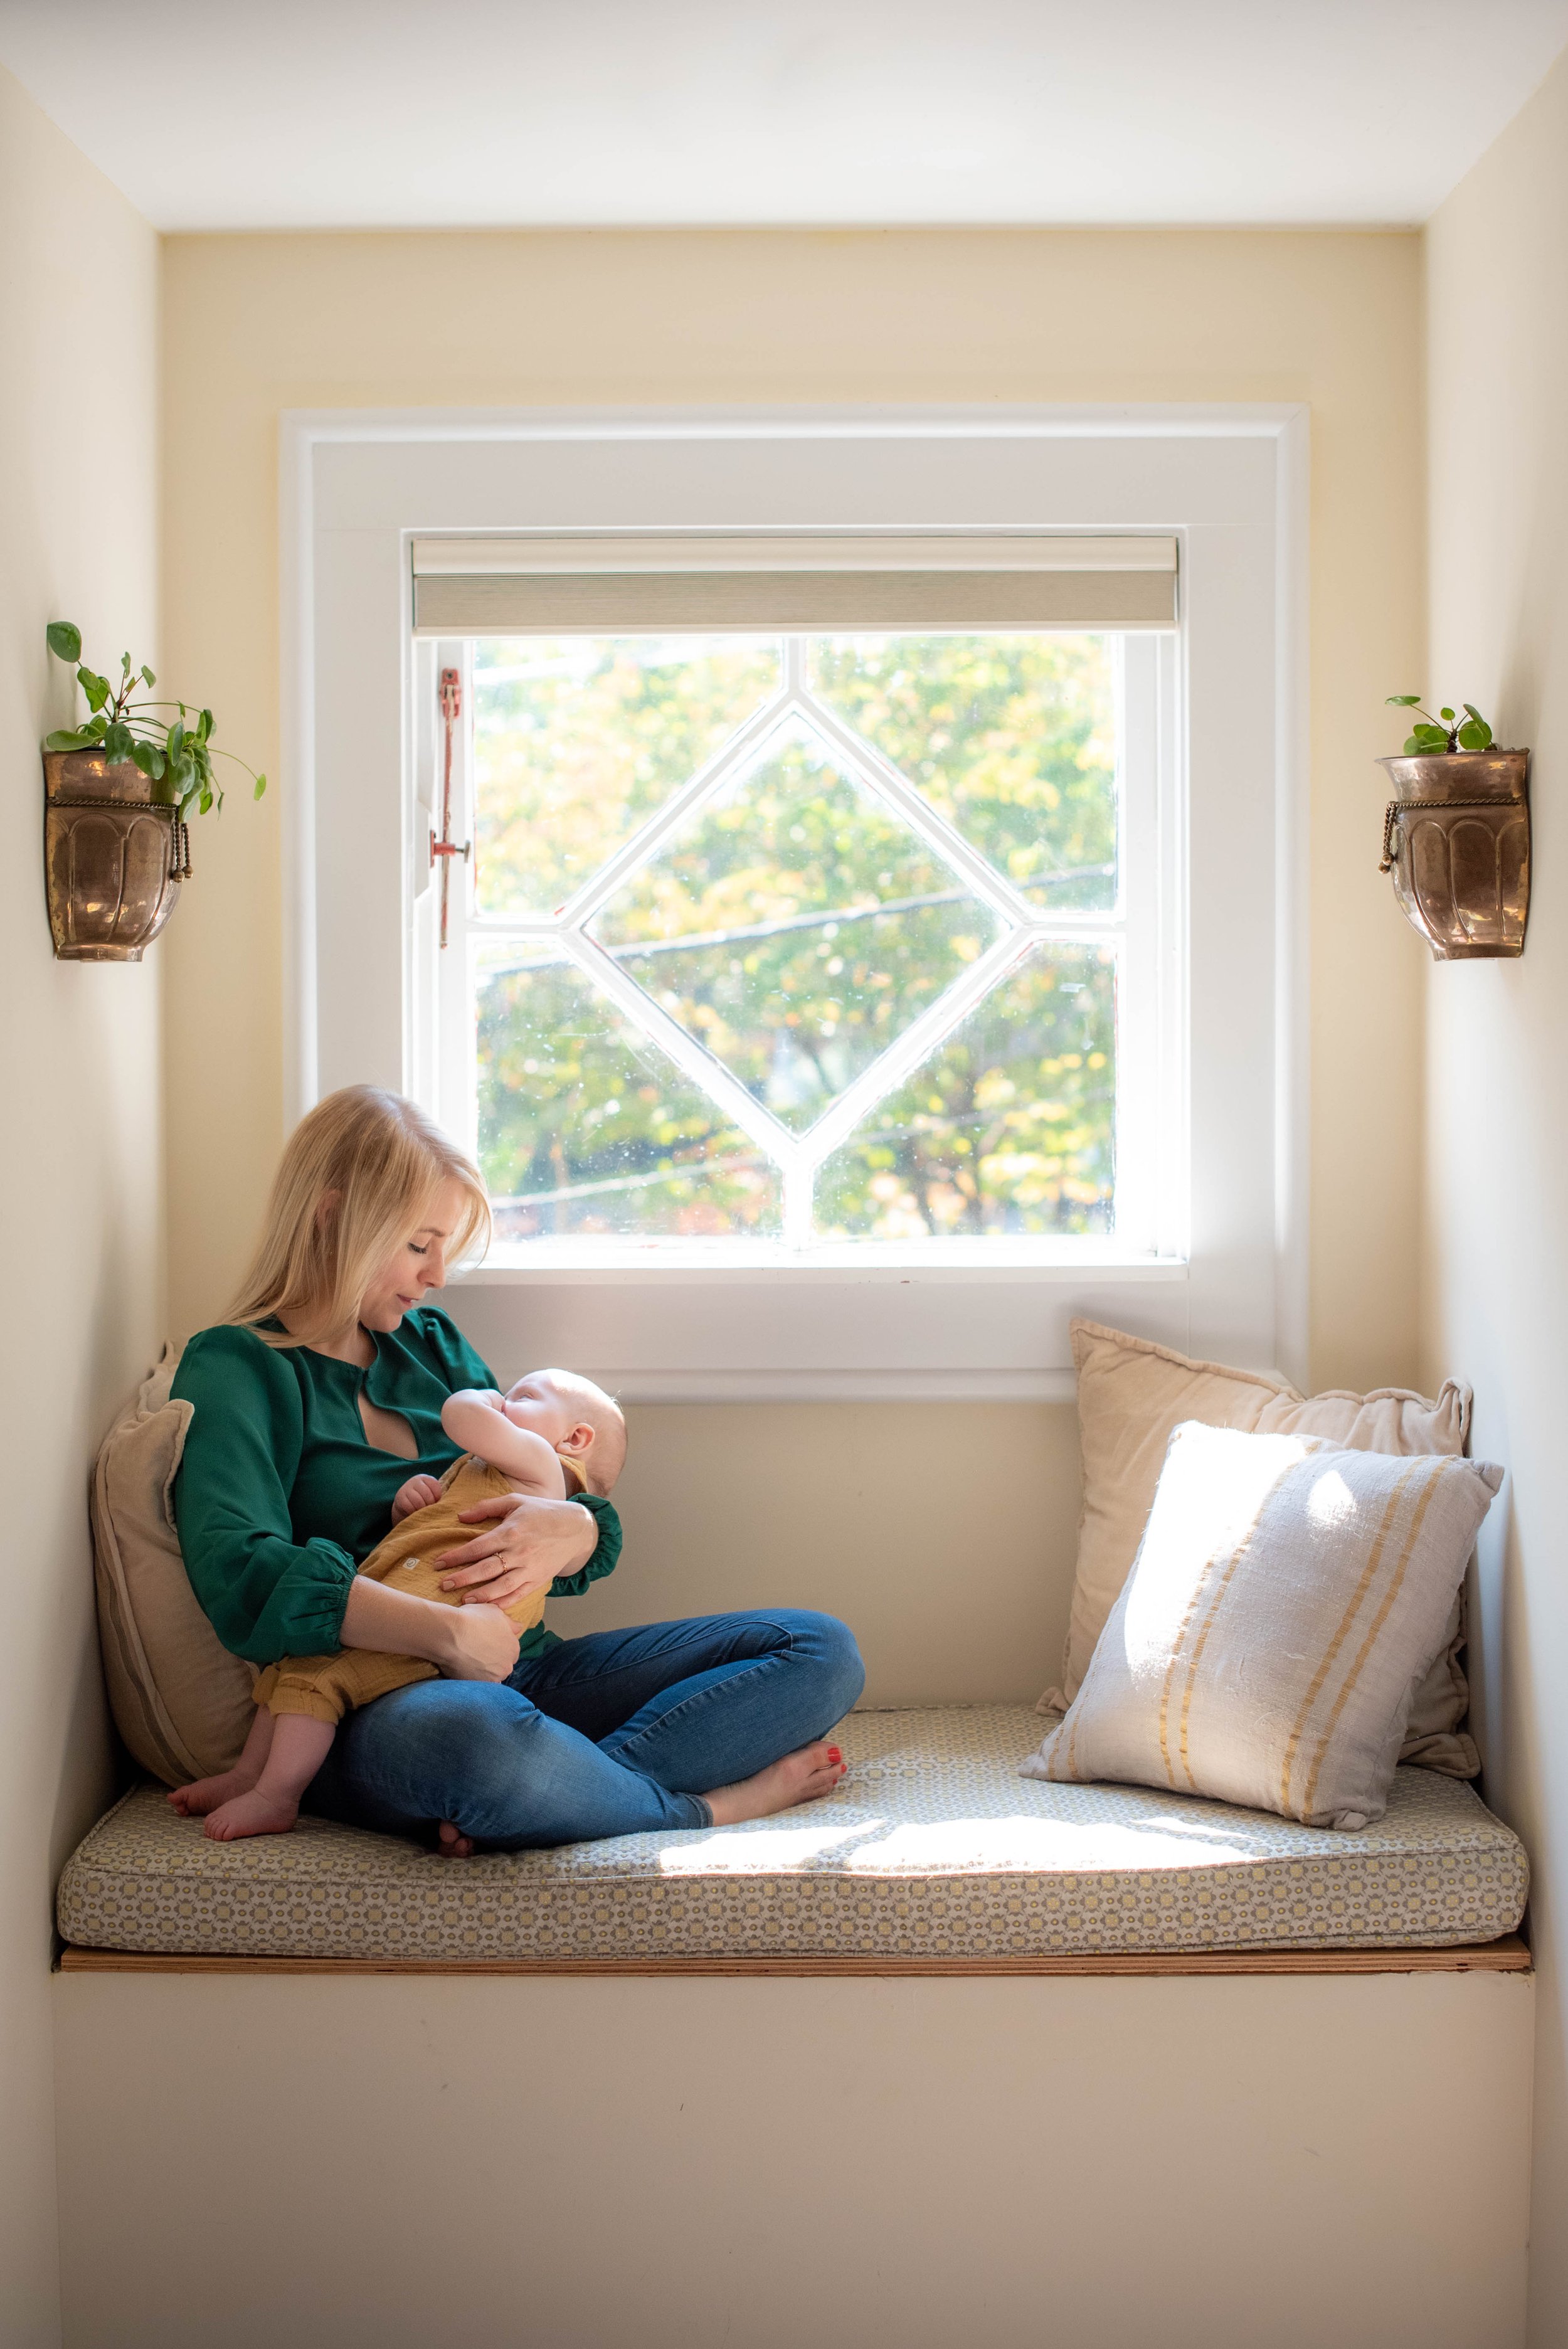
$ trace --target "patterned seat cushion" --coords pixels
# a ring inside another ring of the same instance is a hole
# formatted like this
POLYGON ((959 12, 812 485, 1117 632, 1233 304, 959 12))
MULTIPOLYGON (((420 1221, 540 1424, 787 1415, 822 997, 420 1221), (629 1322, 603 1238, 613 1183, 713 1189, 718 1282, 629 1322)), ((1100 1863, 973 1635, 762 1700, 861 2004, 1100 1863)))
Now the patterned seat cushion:
POLYGON ((289 1836, 221 1845, 170 1813, 160 1788, 135 1788, 91 1832, 65 1868, 57 1901, 60 1932, 72 1943, 141 1952, 432 1960, 549 1960, 756 1955, 944 1957, 1479 1943, 1514 1930, 1522 1913, 1528 1872, 1522 1845, 1465 1784, 1409 1766, 1398 1769, 1385 1816, 1356 1834, 1309 1828, 1274 1816, 1130 1786, 1055 1785, 1020 1778, 1017 1767, 1039 1738, 1038 1715, 1021 1707, 859 1712, 841 1731, 850 1775, 832 1797, 771 1819, 724 1829, 640 1836, 454 1864, 396 1839, 307 1818, 289 1836))

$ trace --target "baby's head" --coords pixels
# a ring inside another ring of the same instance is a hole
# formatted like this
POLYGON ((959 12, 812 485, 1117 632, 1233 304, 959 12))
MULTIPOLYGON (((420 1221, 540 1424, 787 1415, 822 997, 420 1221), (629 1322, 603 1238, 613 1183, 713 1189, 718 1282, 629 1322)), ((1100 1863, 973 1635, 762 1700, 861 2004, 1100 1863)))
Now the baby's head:
POLYGON ((524 1374, 502 1398, 500 1408, 512 1423, 537 1433, 581 1473, 588 1491, 608 1495, 619 1477, 626 1454, 626 1430, 623 1414, 614 1401, 589 1379, 562 1369, 545 1369, 524 1374))

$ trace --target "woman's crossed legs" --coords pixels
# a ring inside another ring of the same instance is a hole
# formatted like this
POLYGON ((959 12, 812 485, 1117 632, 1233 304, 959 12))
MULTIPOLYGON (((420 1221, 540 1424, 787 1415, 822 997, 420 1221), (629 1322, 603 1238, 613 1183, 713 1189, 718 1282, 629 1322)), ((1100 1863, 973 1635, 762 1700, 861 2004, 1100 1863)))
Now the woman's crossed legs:
POLYGON ((865 1675, 852 1635, 836 1618, 781 1609, 727 1614, 586 1635, 523 1662, 507 1684, 428 1681, 378 1699, 345 1721, 304 1807, 351 1824, 420 1837, 441 1821, 448 1848, 523 1849, 657 1829, 700 1827, 762 1815, 830 1791, 843 1767, 820 1742, 858 1699, 865 1675))

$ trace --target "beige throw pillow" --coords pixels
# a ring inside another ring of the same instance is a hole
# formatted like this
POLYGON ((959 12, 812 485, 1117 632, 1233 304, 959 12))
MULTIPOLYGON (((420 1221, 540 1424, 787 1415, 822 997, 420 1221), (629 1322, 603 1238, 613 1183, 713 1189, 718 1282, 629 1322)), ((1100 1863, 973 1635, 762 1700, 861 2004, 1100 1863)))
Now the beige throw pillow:
POLYGON ((171 1495, 193 1406, 169 1397, 178 1359, 167 1351, 132 1405, 107 1437, 98 1455, 91 1497, 98 1608, 106 1681, 113 1716, 126 1746, 143 1767, 170 1786, 225 1769, 237 1759, 253 1715, 252 1667, 222 1647, 187 1578, 172 1514, 171 1495))
POLYGON ((1111 1611, 1073 1706, 1022 1769, 1031 1778, 1138 1783, 1278 1813, 1313 1826, 1357 1830, 1383 1815, 1415 1691, 1438 1651, 1478 1529, 1502 1479, 1501 1469, 1449 1456, 1397 1457, 1299 1434, 1258 1434, 1186 1423, 1173 1433, 1135 1567, 1111 1611))
MULTIPOLYGON (((1434 1402, 1404 1390, 1329 1391, 1306 1400, 1283 1381, 1186 1356, 1090 1321, 1078 1319, 1070 1328, 1078 1382, 1083 1481, 1078 1566, 1062 1682, 1040 1699, 1040 1710, 1064 1711, 1078 1692, 1099 1635, 1135 1561, 1172 1430, 1184 1420, 1253 1432, 1320 1435, 1346 1447, 1401 1456, 1462 1454, 1469 1429, 1471 1392, 1449 1381, 1434 1402)), ((1460 1660, 1465 1635, 1463 1586, 1455 1593, 1444 1640, 1411 1705, 1401 1758, 1458 1776, 1476 1775, 1480 1757, 1463 1726, 1470 1692, 1460 1660)))

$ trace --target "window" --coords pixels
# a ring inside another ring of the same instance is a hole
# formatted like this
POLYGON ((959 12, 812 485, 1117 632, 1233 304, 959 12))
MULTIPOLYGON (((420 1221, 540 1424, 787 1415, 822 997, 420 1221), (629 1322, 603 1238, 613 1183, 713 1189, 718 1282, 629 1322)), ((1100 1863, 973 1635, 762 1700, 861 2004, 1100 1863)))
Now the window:
POLYGON ((466 1125, 496 1202, 500 1239, 763 1239, 792 1246, 1114 1236, 1118 1228, 1119 1030, 1130 1017, 1122 866, 1148 845, 1123 838, 1124 644, 1109 633, 490 637, 462 646, 472 723, 459 808, 473 857, 454 896, 438 980, 465 999, 441 1028, 464 1040, 463 1066, 444 1071, 447 1116, 466 1125))
POLYGON ((1295 409, 334 412, 284 422, 290 1106, 366 1078, 412 1092, 478 1148, 500 1204, 500 1246, 449 1299, 497 1370, 571 1359, 635 1397, 1068 1394, 1070 1317, 1082 1312, 1202 1354, 1303 1372, 1305 1313, 1303 987, 1305 414, 1295 409), (429 835, 443 831, 441 671, 459 673, 450 847, 433 870, 429 835))

